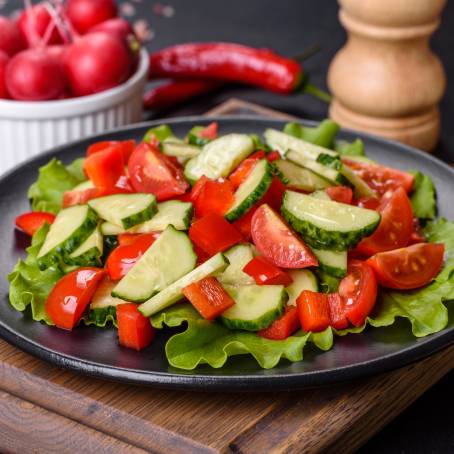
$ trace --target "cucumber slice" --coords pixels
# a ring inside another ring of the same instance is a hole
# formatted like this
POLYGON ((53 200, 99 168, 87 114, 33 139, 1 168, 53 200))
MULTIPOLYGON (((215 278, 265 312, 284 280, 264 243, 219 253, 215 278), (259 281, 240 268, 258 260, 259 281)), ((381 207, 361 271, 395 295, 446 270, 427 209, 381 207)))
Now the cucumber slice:
POLYGON ((254 252, 251 244, 241 244, 234 246, 224 253, 225 256, 230 263, 222 273, 216 276, 219 281, 223 284, 232 285, 248 285, 255 284, 255 280, 243 271, 244 266, 254 258, 254 252))
POLYGON ((116 194, 90 200, 87 204, 96 211, 101 218, 112 223, 122 227, 128 229, 138 224, 141 224, 153 217, 157 211, 157 205, 155 196, 151 194, 134 193, 136 194, 116 194))
POLYGON ((192 158, 196 156, 200 153, 201 149, 199 147, 187 144, 183 142, 179 142, 174 139, 170 139, 162 142, 162 149, 163 153, 169 156, 179 157, 186 158, 192 158))
POLYGON ((254 151, 254 144, 252 139, 246 134, 229 134, 218 138, 206 144, 198 155, 187 162, 185 169, 185 176, 192 184, 204 175, 210 179, 215 179, 228 176, 234 168, 254 151))
POLYGON ((304 269, 298 269, 294 270, 288 270, 287 273, 291 276, 293 280, 292 284, 285 288, 289 297, 287 304, 288 305, 296 306, 296 300, 299 296, 303 290, 309 290, 314 292, 318 292, 318 283, 316 278, 314 274, 310 270, 304 269))
POLYGON ((283 155, 290 150, 294 151, 302 156, 315 161, 322 155, 326 155, 338 158, 339 154, 336 152, 320 146, 295 137, 280 131, 273 129, 267 129, 264 134, 265 139, 267 143, 271 148, 279 151, 283 155))
POLYGON ((228 221, 233 222, 241 217, 257 202, 262 198, 272 183, 273 175, 273 169, 266 159, 262 159, 257 162, 252 171, 245 180, 238 188, 234 195, 234 203, 225 215, 225 217, 228 221))
POLYGON ((74 187, 71 191, 83 191, 87 189, 91 189, 95 187, 92 181, 90 180, 86 180, 74 187))
POLYGON ((98 216, 88 205, 78 205, 61 210, 54 221, 49 230, 44 243, 39 252, 37 259, 39 267, 43 270, 63 260, 63 257, 70 254, 74 251, 90 236, 97 225, 98 221, 98 216))
POLYGON ((109 222, 106 222, 101 225, 101 230, 104 235, 116 235, 124 233, 149 233, 163 231, 170 225, 172 225, 178 230, 186 230, 189 228, 193 213, 193 208, 192 203, 175 200, 171 200, 157 204, 157 213, 148 221, 142 224, 139 224, 127 230, 109 222))
POLYGON ((292 150, 285 153, 285 158, 300 166, 301 166, 310 170, 320 177, 325 179, 329 181, 333 185, 337 185, 341 184, 350 185, 348 181, 337 169, 326 166, 318 162, 304 156, 292 150))
POLYGON ((375 197, 376 193, 369 187, 367 183, 352 171, 346 164, 342 164, 340 171, 345 178, 349 181, 350 185, 354 187, 354 193, 356 197, 360 197, 364 196, 369 197, 375 197))
POLYGON ((225 289, 235 302, 236 304, 221 314, 221 319, 225 326, 231 329, 238 329, 252 331, 257 331, 267 327, 277 318, 282 314, 285 304, 288 299, 287 293, 282 285, 266 285, 262 286, 256 285, 248 285, 244 286, 225 286, 225 289))
POLYGON ((328 273, 327 273, 320 269, 316 269, 315 272, 318 278, 320 291, 324 293, 334 293, 338 290, 341 279, 328 273))
POLYGON ((101 266, 101 258, 103 254, 103 237, 98 226, 96 227, 84 243, 68 256, 64 257, 64 261, 67 265, 88 266, 101 266))
POLYGON ((115 307, 121 304, 127 303, 127 301, 112 296, 111 293, 116 284, 107 277, 101 281, 101 282, 94 294, 91 301, 90 306, 90 310, 103 309, 109 307, 115 307))
POLYGON ((170 225, 159 237, 143 255, 138 261, 113 289, 112 296, 117 297, 132 302, 142 302, 147 300, 195 268, 196 260, 196 255, 193 250, 192 244, 186 233, 178 231, 170 225))
POLYGON ((319 189, 324 189, 333 185, 330 182, 314 173, 310 170, 302 167, 286 160, 277 160, 273 163, 278 170, 287 182, 289 187, 307 192, 312 192, 319 189))
POLYGON ((222 253, 218 253, 198 267, 193 270, 139 306, 139 310, 144 316, 148 317, 172 305, 181 299, 183 296, 182 290, 187 286, 204 278, 223 271, 228 265, 228 261, 222 253))
POLYGON ((323 271, 331 275, 342 278, 346 275, 347 271, 347 251, 335 251, 319 249, 315 248, 311 248, 314 254, 317 258, 319 263, 319 268, 323 271))
POLYGON ((318 190, 310 194, 311 197, 321 200, 332 200, 326 192, 322 190, 318 190))
POLYGON ((362 238, 372 234, 380 222, 380 214, 375 211, 332 201, 318 199, 304 194, 286 190, 281 210, 283 216, 296 231, 300 233, 305 241, 314 248, 342 251, 354 247, 362 238))

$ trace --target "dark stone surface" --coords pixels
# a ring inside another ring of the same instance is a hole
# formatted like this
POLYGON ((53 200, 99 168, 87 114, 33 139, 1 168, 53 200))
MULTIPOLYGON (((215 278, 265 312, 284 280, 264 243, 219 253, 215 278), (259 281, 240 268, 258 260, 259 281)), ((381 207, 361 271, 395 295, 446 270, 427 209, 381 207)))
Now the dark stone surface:
MULTIPOLYGON (((323 50, 304 64, 313 82, 323 88, 329 62, 345 39, 345 35, 337 20, 337 5, 335 1, 307 0, 230 0, 226 2, 202 0, 169 0, 165 2, 173 6, 176 12, 172 18, 160 17, 153 13, 153 6, 158 2, 137 0, 130 3, 137 9, 135 19, 140 16, 147 18, 156 36, 148 45, 150 50, 185 41, 225 40, 273 48, 286 55, 293 55, 315 42, 321 43, 323 50)), ((361 453, 443 453, 454 452, 454 414, 450 408, 453 398, 454 373, 451 373, 423 396, 364 446, 361 453)), ((252 101, 310 119, 320 119, 326 116, 326 105, 305 95, 280 96, 249 88, 232 87, 164 113, 150 114, 151 118, 202 113, 208 109, 233 96, 252 101)), ((442 25, 432 41, 432 47, 442 59, 448 76, 448 90, 441 104, 442 118, 442 135, 437 155, 448 161, 454 162, 454 129, 451 124, 454 120, 454 60, 451 55, 454 45, 454 35, 451 28, 454 24, 454 3, 449 2, 443 16, 442 25)), ((18 0, 8 0, 5 11, 19 7, 23 3, 18 0)))

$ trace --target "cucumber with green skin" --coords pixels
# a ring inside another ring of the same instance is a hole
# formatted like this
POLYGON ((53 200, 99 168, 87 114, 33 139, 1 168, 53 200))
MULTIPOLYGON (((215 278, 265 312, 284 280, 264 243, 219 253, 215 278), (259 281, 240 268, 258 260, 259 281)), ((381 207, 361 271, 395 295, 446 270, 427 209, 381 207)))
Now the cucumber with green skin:
POLYGON ((343 251, 354 247, 363 238, 371 235, 377 227, 380 221, 380 214, 375 211, 357 207, 332 201, 317 199, 311 196, 291 191, 285 191, 281 212, 283 216, 287 221, 302 237, 309 245, 316 248, 337 251, 343 251))
POLYGON ((149 317, 171 305, 179 301, 183 296, 182 290, 187 286, 191 284, 207 277, 221 272, 227 267, 229 263, 225 256, 221 253, 218 253, 196 268, 176 281, 171 284, 163 290, 139 306, 139 310, 144 316, 149 317))
POLYGON ((88 205, 78 205, 61 210, 50 227, 44 243, 39 252, 37 259, 40 269, 44 270, 63 261, 63 258, 76 250, 92 233, 98 223, 98 216, 88 205))
POLYGON ((191 128, 186 137, 186 140, 188 144, 197 146, 201 147, 213 140, 203 137, 199 137, 199 133, 207 127, 204 126, 195 126, 191 128))
POLYGON ((347 251, 335 251, 319 249, 312 247, 312 251, 317 258, 319 263, 319 269, 330 275, 341 278, 345 276, 347 272, 347 251))
POLYGON ((348 180, 350 185, 354 188, 354 194, 356 198, 363 197, 376 197, 375 191, 371 189, 365 181, 353 172, 351 168, 345 164, 342 164, 340 171, 343 176, 348 180))
POLYGON ((211 179, 225 178, 246 158, 254 151, 254 142, 247 134, 231 134, 222 136, 206 144, 198 155, 188 161, 186 164, 184 172, 187 179, 193 184, 204 175, 211 179))
POLYGON ((238 244, 227 250, 224 254, 230 263, 223 272, 216 276, 220 283, 228 285, 246 285, 255 284, 255 280, 243 271, 244 266, 254 258, 254 251, 251 244, 238 244))
POLYGON ((319 268, 314 271, 318 279, 320 292, 325 293, 333 293, 337 292, 340 284, 341 278, 332 275, 326 272, 319 268))
POLYGON ((101 259, 103 255, 103 237, 98 226, 96 227, 91 235, 75 251, 63 258, 64 262, 68 265, 87 266, 101 266, 101 259))
POLYGON ((296 269, 292 270, 288 270, 287 272, 291 277, 293 281, 290 285, 286 287, 289 298, 287 305, 296 306, 296 301, 299 296, 303 290, 309 290, 314 292, 318 292, 318 283, 314 273, 309 270, 305 269, 296 269))
POLYGON ((321 200, 332 200, 327 193, 323 190, 318 190, 313 192, 309 195, 312 197, 321 200))
POLYGON ((271 185, 273 178, 273 169, 266 159, 262 159, 257 162, 253 169, 242 184, 238 188, 234 195, 234 202, 225 216, 228 221, 233 222, 241 217, 249 211, 265 194, 271 185))
POLYGON ((133 194, 115 194, 90 200, 88 204, 92 209, 96 211, 99 217, 123 228, 128 229, 138 224, 142 224, 152 218, 157 213, 157 203, 154 194, 135 193, 133 194))
POLYGON ((200 153, 201 149, 198 147, 191 145, 185 143, 180 141, 176 141, 175 139, 170 139, 164 141, 161 146, 162 148, 162 152, 168 156, 178 157, 185 158, 192 158, 196 156, 200 153))
POLYGON ((237 329, 251 331, 256 331, 266 328, 283 313, 284 308, 289 296, 282 285, 246 285, 244 286, 223 286, 227 292, 235 302, 235 305, 226 310, 220 317, 224 325, 233 330, 237 329))
POLYGON ((173 226, 169 226, 150 247, 119 282, 112 291, 112 296, 131 302, 140 303, 146 301, 156 294, 194 269, 197 258, 190 240, 186 233, 176 230, 173 226))
POLYGON ((277 160, 273 162, 274 165, 286 180, 286 183, 289 187, 307 192, 312 192, 320 189, 324 189, 333 185, 329 181, 319 176, 310 170, 300 166, 288 160, 277 160))
POLYGON ((184 202, 177 200, 170 200, 157 204, 157 213, 148 221, 142 224, 139 224, 129 229, 125 229, 109 222, 101 223, 101 230, 104 235, 118 235, 124 233, 151 233, 165 230, 169 225, 173 225, 178 230, 185 230, 189 229, 190 224, 193 214, 193 206, 191 202, 184 202))

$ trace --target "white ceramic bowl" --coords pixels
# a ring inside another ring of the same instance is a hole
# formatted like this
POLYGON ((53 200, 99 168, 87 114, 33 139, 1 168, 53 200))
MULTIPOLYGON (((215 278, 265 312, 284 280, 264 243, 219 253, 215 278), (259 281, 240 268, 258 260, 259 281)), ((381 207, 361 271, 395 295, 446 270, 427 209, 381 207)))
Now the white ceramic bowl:
POLYGON ((139 66, 135 73, 126 82, 119 86, 97 94, 65 100, 38 102, 26 102, 6 100, 0 100, 0 174, 22 161, 43 151, 64 143, 121 126, 140 121, 142 117, 143 92, 147 79, 149 61, 147 51, 142 48, 139 66))

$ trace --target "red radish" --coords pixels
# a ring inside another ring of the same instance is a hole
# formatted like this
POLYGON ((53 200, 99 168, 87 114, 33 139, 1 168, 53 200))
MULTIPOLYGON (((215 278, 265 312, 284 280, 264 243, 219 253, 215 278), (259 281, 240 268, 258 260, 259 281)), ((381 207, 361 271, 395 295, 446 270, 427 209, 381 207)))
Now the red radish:
POLYGON ((96 93, 111 88, 120 84, 126 80, 131 73, 133 62, 133 57, 122 40, 113 35, 105 33, 95 33, 84 36, 69 46, 66 56, 66 70, 68 77, 71 90, 75 95, 81 96, 96 93))
POLYGON ((18 20, 18 25, 29 47, 36 47, 42 44, 59 44, 64 41, 51 15, 47 6, 43 3, 39 3, 31 8, 24 10, 18 20), (42 43, 43 39, 50 32, 46 43, 42 43))
POLYGON ((4 52, 11 57, 26 47, 26 44, 19 28, 15 22, 5 17, 0 16, 0 50, 4 52))
POLYGON ((103 22, 89 29, 88 33, 99 32, 103 32, 115 34, 118 38, 127 39, 131 36, 135 37, 135 33, 130 23, 126 20, 122 18, 114 18, 103 22))
POLYGON ((77 31, 82 34, 86 33, 88 30, 96 25, 113 18, 117 17, 117 8, 114 0, 68 0, 66 8, 66 13, 69 19, 77 31))
POLYGON ((2 98, 4 99, 9 97, 8 92, 6 86, 5 76, 7 63, 8 63, 9 59, 8 55, 4 52, 0 50, 0 99, 2 98))
POLYGON ((43 49, 29 49, 19 53, 13 57, 7 65, 5 78, 7 89, 13 99, 27 101, 36 101, 49 100, 58 98, 65 93, 66 85, 66 79, 63 64, 43 49))

